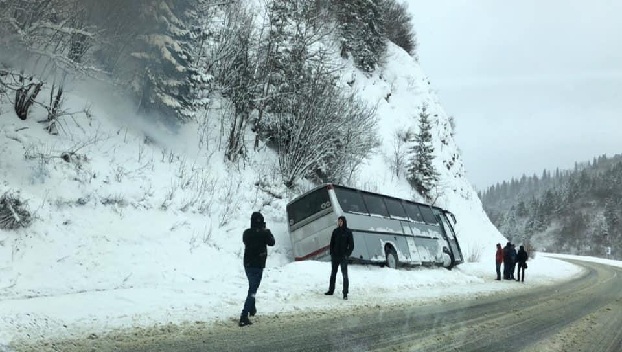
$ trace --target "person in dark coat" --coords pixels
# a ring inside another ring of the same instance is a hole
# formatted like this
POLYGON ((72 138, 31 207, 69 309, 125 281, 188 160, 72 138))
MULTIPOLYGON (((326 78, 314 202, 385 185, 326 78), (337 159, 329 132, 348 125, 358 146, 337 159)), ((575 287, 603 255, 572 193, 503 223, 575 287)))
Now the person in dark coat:
POLYGON ((325 295, 332 295, 334 294, 337 271, 340 266, 343 277, 343 299, 347 300, 349 285, 349 281, 347 269, 347 261, 354 248, 354 244, 352 231, 347 226, 347 219, 343 216, 338 217, 338 227, 333 230, 330 242, 330 253, 332 266, 329 284, 329 288, 325 295))
POLYGON ((497 243, 496 246, 497 249, 495 258, 496 260, 496 272, 497 276, 496 280, 500 280, 501 278, 501 264, 503 263, 503 259, 504 255, 503 254, 503 250, 500 243, 497 243))
POLYGON ((241 315, 239 323, 240 327, 252 324, 249 319, 249 315, 253 317, 256 313, 255 296, 260 284, 267 257, 267 246, 275 246, 275 238, 266 226, 263 216, 260 212, 254 212, 251 216, 251 227, 243 232, 243 242, 245 246, 243 263, 249 286, 247 295, 241 315))
POLYGON ((525 274, 525 269, 527 268, 527 264, 526 263, 528 259, 528 254, 526 250, 525 252, 524 246, 521 245, 517 254, 518 271, 516 280, 519 281, 524 282, 525 274), (522 270, 522 277, 521 274, 521 268, 522 270))
POLYGON ((507 242, 506 246, 503 249, 503 256, 504 278, 505 280, 509 280, 511 275, 512 266, 511 247, 511 242, 507 242))

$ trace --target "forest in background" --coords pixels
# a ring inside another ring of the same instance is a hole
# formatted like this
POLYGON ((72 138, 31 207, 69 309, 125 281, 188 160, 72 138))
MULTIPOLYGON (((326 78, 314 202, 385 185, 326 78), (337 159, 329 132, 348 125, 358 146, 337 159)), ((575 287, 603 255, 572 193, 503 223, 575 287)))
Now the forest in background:
POLYGON ((525 176, 496 184, 479 193, 484 209, 495 226, 510 240, 517 243, 529 243, 537 249, 562 253, 589 255, 606 258, 622 259, 622 155, 617 154, 611 157, 603 155, 585 163, 576 163, 574 169, 568 170, 543 171, 542 175, 525 176))

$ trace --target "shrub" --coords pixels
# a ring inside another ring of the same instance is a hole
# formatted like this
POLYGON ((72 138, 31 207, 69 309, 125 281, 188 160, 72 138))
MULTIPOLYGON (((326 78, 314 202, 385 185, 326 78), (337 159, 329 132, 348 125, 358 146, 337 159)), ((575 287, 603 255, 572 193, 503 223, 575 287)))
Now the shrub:
POLYGON ((10 230, 11 229, 26 228, 32 223, 32 216, 27 207, 26 202, 22 201, 17 194, 6 192, 0 198, 0 229, 10 230))

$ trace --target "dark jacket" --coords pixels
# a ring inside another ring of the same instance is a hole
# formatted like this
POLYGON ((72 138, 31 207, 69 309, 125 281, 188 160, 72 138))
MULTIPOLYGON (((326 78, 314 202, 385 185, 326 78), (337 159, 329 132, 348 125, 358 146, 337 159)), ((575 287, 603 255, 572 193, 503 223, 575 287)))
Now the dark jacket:
POLYGON ((520 248, 517 254, 517 259, 518 263, 524 264, 528 259, 528 253, 525 251, 523 246, 520 246, 520 248))
POLYGON ((243 241, 245 245, 244 256, 244 267, 265 268, 265 265, 267 257, 267 246, 275 246, 275 240, 269 229, 265 229, 265 223, 260 213, 253 213, 251 220, 251 228, 245 230, 243 234, 243 241))
POLYGON ((512 265, 512 260, 511 245, 508 241, 508 243, 503 249, 503 255, 504 259, 503 261, 505 265, 512 265))
POLYGON ((347 221, 342 217, 344 223, 342 227, 338 227, 333 230, 330 243, 330 253, 331 257, 338 259, 348 257, 351 255, 354 248, 354 244, 352 231, 347 227, 347 221))

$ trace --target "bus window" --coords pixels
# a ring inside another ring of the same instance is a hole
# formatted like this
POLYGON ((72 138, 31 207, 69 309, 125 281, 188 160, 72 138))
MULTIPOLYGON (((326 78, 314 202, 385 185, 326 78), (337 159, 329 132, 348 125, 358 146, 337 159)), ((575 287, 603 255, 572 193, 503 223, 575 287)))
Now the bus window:
POLYGON ((291 226, 331 206, 328 191, 324 186, 304 196, 293 203, 288 205, 287 210, 290 227, 291 226))
POLYGON ((387 207, 389 213, 391 217, 399 219, 407 219, 408 217, 405 210, 404 209, 400 200, 389 198, 385 198, 385 203, 387 207))
POLYGON ((334 187, 335 194, 343 211, 347 212, 364 214, 368 214, 365 204, 362 197, 360 193, 354 190, 338 187, 334 187))
POLYGON ((431 224, 437 225, 438 221, 434 215, 432 208, 428 206, 422 205, 418 205, 419 209, 423 217, 423 219, 426 223, 431 224))
POLYGON ((388 212, 382 196, 372 194, 364 193, 363 198, 370 214, 378 215, 386 217, 390 217, 388 212))
POLYGON ((404 207, 407 212, 408 216, 414 221, 420 222, 424 222, 423 217, 421 214, 417 205, 412 203, 406 202, 405 201, 404 206, 404 207))

